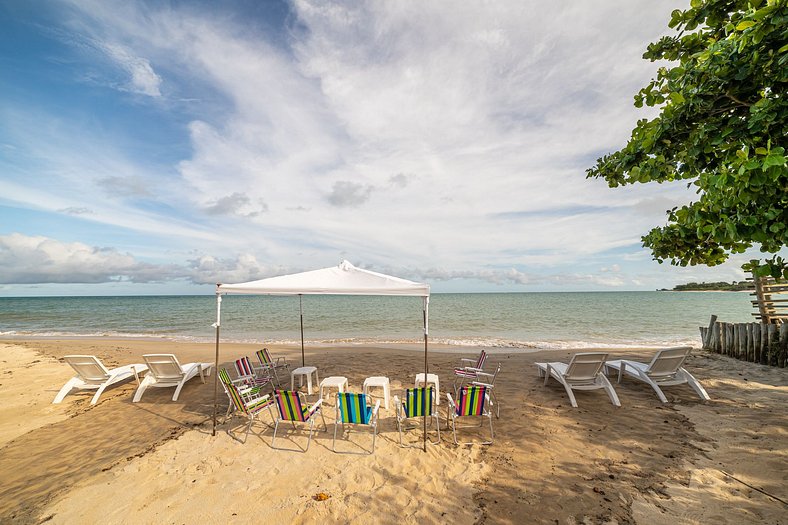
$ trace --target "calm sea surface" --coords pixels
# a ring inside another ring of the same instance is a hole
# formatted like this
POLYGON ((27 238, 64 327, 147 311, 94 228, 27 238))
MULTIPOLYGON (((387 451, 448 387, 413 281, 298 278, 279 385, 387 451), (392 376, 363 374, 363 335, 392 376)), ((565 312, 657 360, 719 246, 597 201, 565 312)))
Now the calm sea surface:
MULTIPOLYGON (((549 293, 433 294, 430 299, 430 342, 461 346, 479 346, 509 348, 582 348, 600 346, 654 346, 684 344, 700 345, 698 326, 707 325, 711 313, 728 322, 744 322, 753 320, 749 294, 735 292, 569 292, 549 293)), ((93 336, 106 337, 149 337, 186 341, 213 341, 216 312, 215 296, 126 296, 122 297, 50 297, 0 298, 0 338, 93 336)), ((415 343, 422 340, 422 298, 394 297, 303 296, 305 340, 315 343, 415 343)), ((300 340, 298 297, 250 296, 231 296, 222 298, 222 341, 294 343, 300 340)))

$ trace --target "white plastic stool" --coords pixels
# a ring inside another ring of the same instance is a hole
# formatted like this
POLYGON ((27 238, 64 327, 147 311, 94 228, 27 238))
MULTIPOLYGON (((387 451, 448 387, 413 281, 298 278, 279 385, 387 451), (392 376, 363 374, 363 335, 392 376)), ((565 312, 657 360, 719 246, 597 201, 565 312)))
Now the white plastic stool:
POLYGON ((436 405, 440 405, 440 393, 439 378, 437 374, 433 374, 431 373, 427 374, 427 380, 425 385, 424 377, 424 373, 420 373, 416 375, 414 387, 425 387, 432 383, 435 387, 436 405))
POLYGON ((312 374, 314 374, 316 383, 319 383, 318 372, 316 367, 312 366, 303 366, 295 369, 291 371, 291 390, 295 390, 295 379, 297 375, 299 378, 299 386, 303 386, 304 377, 307 376, 308 394, 312 395, 312 374))
POLYGON ((365 379, 363 385, 363 393, 368 396, 369 390, 374 387, 378 387, 383 388, 384 405, 385 409, 389 409, 390 389, 390 385, 389 378, 382 376, 373 376, 365 379))
POLYGON ((346 377, 340 376, 331 376, 324 379, 320 384, 320 397, 323 398, 323 392, 325 388, 337 388, 340 393, 344 392, 348 387, 348 381, 346 377))

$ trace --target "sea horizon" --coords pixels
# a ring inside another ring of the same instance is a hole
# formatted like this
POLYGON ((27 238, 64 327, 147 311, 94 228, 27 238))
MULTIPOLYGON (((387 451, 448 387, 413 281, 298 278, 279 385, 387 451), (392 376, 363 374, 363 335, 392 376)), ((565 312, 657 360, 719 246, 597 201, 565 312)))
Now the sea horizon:
MULTIPOLYGON (((700 346, 699 326, 707 326, 710 315, 716 315, 724 322, 746 322, 752 319, 748 295, 737 292, 698 292, 622 291, 562 292, 477 292, 432 294, 430 300, 429 341, 433 344, 461 347, 481 347, 519 350, 611 347, 700 346)), ((214 294, 193 295, 69 296, 0 297, 0 339, 97 337, 106 338, 158 339, 188 342, 211 342, 215 339, 216 303, 214 294)), ((306 296, 302 296, 305 341, 311 344, 403 344, 414 344, 423 341, 422 299, 418 297, 344 296, 306 296)), ((300 322, 299 301, 297 297, 228 295, 222 301, 222 342, 285 344, 300 344, 300 322)))

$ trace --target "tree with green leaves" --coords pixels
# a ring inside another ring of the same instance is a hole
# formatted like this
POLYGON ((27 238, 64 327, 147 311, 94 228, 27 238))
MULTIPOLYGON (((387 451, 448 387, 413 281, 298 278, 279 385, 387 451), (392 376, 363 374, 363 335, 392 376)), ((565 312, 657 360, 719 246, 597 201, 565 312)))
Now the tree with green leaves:
POLYGON ((757 274, 788 278, 788 262, 777 254, 788 242, 788 169, 785 150, 788 125, 788 0, 692 0, 687 10, 674 10, 668 25, 678 32, 649 45, 643 57, 651 61, 666 61, 670 64, 658 69, 656 77, 634 97, 636 108, 645 105, 661 109, 657 118, 639 120, 625 148, 598 159, 595 166, 587 170, 587 176, 605 179, 611 188, 626 184, 683 180, 696 188, 697 200, 667 212, 667 225, 653 229, 641 238, 645 247, 650 248, 655 259, 682 266, 699 264, 716 265, 756 244, 768 257, 743 266, 757 274))

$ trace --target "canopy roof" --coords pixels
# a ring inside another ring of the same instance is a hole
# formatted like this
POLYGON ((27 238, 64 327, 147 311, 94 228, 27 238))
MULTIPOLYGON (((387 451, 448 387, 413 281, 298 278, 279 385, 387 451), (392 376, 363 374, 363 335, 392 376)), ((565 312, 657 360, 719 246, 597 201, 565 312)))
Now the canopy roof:
POLYGON ((357 268, 344 259, 338 266, 236 284, 218 284, 216 294, 296 295, 317 294, 342 295, 380 295, 429 297, 430 293, 429 285, 357 268))

